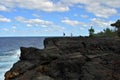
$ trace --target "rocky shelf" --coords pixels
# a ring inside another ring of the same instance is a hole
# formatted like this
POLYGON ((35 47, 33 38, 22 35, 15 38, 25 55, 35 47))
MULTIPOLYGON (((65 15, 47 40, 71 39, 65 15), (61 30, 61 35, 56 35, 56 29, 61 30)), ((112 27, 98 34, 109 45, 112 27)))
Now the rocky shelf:
POLYGON ((120 41, 119 39, 111 38, 99 38, 79 37, 71 37, 73 38, 66 37, 63 37, 59 38, 47 38, 44 40, 44 44, 45 48, 43 49, 39 49, 31 47, 27 48, 23 47, 20 48, 21 52, 20 59, 17 63, 16 62, 10 70, 6 72, 5 76, 5 80, 120 80, 120 41))

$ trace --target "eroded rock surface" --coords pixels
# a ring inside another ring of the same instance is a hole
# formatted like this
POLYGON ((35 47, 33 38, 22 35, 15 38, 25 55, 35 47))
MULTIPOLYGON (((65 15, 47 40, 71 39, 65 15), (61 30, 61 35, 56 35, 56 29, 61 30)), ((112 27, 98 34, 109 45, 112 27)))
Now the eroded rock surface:
POLYGON ((84 37, 71 38, 63 37, 65 38, 60 37, 62 38, 47 38, 44 40, 44 44, 45 48, 40 50, 40 49, 35 48, 31 47, 27 48, 23 47, 19 48, 21 49, 21 53, 20 60, 16 63, 13 66, 5 75, 5 80, 120 80, 120 41, 119 39, 107 38, 82 38, 84 37))

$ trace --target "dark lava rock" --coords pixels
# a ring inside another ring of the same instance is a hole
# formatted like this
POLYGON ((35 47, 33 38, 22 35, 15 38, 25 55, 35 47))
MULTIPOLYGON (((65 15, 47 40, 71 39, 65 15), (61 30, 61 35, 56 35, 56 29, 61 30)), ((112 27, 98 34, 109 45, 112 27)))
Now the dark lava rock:
POLYGON ((31 47, 27 48, 23 47, 20 48, 21 52, 20 59, 17 63, 16 62, 10 70, 6 72, 5 76, 5 80, 120 80, 120 41, 119 39, 107 38, 88 38, 80 37, 72 38, 66 37, 62 37, 60 38, 46 38, 44 42, 45 48, 40 50, 40 49, 35 48, 31 47))
POLYGON ((81 80, 120 80, 120 55, 114 54, 107 54, 109 55, 105 55, 100 57, 93 58, 90 62, 86 62, 84 65, 83 67, 82 65, 82 76, 81 80))

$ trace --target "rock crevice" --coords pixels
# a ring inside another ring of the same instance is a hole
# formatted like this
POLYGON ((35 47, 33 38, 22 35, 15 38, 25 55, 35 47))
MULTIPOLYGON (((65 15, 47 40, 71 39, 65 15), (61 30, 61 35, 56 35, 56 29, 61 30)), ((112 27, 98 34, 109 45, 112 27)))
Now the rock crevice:
POLYGON ((44 44, 45 48, 43 49, 39 49, 31 47, 27 48, 23 47, 20 48, 21 52, 20 59, 17 63, 16 62, 10 70, 6 72, 5 76, 5 80, 120 80, 120 42, 118 39, 108 38, 88 38, 80 37, 72 38, 63 37, 59 38, 47 38, 44 40, 44 44))

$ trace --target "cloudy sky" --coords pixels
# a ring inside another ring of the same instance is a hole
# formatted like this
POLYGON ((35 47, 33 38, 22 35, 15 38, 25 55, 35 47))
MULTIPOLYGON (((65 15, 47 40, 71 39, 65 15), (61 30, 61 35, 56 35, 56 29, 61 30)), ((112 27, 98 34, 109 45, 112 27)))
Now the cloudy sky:
POLYGON ((62 36, 63 32, 64 32, 69 36, 72 32, 74 36, 84 35, 82 36, 88 35, 88 30, 92 25, 95 30, 96 33, 108 27, 111 28, 110 25, 112 23, 119 19, 120 19, 120 0, 0 0, 0 36, 62 36))

